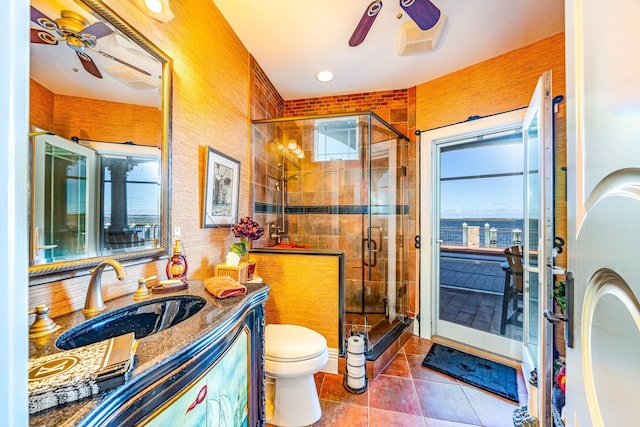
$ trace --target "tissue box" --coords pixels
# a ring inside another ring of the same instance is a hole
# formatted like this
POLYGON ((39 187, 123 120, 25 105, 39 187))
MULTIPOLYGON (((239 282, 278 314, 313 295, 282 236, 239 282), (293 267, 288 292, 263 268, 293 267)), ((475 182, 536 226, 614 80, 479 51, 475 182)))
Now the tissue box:
POLYGON ((215 267, 215 276, 228 276, 232 278, 238 282, 242 284, 247 284, 247 279, 248 263, 241 263, 237 266, 229 266, 225 264, 221 264, 215 267))

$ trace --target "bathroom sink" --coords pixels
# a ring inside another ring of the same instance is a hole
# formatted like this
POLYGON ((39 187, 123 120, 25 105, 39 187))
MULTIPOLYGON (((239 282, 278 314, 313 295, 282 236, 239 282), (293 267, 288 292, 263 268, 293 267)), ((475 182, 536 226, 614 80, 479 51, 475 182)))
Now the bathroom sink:
POLYGON ((67 350, 87 345, 128 333, 134 332, 137 339, 143 338, 169 328, 189 318, 203 308, 206 303, 205 299, 197 296, 189 295, 178 295, 154 299, 131 305, 100 315, 81 324, 67 331, 58 338, 55 343, 56 347, 62 350, 67 350))

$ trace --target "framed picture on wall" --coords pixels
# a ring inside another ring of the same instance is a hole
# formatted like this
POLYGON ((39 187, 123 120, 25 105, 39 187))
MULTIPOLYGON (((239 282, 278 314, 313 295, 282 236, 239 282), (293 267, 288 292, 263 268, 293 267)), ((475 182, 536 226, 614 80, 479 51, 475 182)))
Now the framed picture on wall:
POLYGON ((203 211, 203 228, 224 227, 229 227, 237 222, 238 214, 239 194, 240 172, 240 162, 208 146, 206 163, 205 184, 205 193, 203 211))

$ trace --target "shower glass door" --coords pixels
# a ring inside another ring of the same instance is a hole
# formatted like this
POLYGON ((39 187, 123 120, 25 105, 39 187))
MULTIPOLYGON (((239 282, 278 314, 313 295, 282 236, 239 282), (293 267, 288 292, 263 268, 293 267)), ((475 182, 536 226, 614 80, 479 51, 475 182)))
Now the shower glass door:
POLYGON ((368 285, 371 292, 365 292, 365 311, 369 313, 384 313, 390 322, 394 321, 398 316, 397 303, 397 292, 402 289, 401 265, 403 257, 402 246, 402 235, 403 217, 399 211, 402 205, 402 181, 399 173, 398 154, 396 150, 395 140, 386 140, 371 145, 369 155, 369 202, 368 213, 367 242, 365 256, 365 281, 368 285))
POLYGON ((366 152, 366 170, 368 201, 363 253, 364 274, 363 287, 363 311, 370 325, 369 340, 373 346, 386 337, 392 336, 389 332, 394 328, 403 324, 406 318, 407 302, 405 273, 404 268, 407 248, 404 241, 404 229, 408 212, 406 192, 406 162, 409 144, 403 139, 390 134, 386 128, 372 119, 366 131, 370 136, 370 143, 366 152))

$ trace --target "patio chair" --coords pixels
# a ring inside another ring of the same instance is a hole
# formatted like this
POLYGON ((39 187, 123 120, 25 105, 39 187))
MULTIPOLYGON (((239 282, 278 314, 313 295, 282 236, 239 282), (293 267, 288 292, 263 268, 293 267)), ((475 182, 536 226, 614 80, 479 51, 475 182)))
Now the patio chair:
POLYGON ((518 320, 519 313, 522 313, 522 307, 519 302, 523 299, 523 278, 522 255, 519 246, 513 246, 504 250, 507 262, 501 264, 502 268, 505 272, 505 279, 503 297, 502 312, 500 328, 501 335, 505 335, 507 323, 512 323, 518 326, 522 326, 522 321, 518 320))

